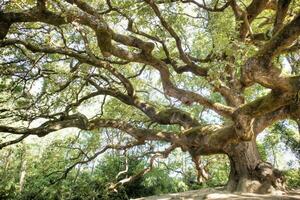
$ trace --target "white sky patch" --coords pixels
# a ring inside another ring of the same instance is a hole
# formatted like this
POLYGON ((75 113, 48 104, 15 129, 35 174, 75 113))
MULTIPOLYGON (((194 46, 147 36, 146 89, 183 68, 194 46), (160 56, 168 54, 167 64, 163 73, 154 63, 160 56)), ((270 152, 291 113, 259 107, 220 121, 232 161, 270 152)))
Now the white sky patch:
POLYGON ((289 74, 293 73, 292 72, 292 68, 290 64, 287 59, 288 58, 283 57, 282 65, 283 67, 283 71, 289 74))
MULTIPOLYGON (((77 108, 78 111, 83 114, 88 118, 91 118, 95 116, 100 113, 101 109, 101 106, 104 100, 104 96, 93 97, 92 101, 89 101, 89 103, 84 103, 77 108)), ((111 98, 112 97, 107 97, 106 100, 107 103, 111 98)))
POLYGON ((202 114, 202 119, 207 122, 211 124, 222 125, 222 120, 220 120, 220 116, 215 112, 211 110, 205 110, 202 114))
POLYGON ((40 78, 38 79, 32 83, 32 85, 29 91, 30 94, 34 96, 36 96, 42 91, 43 85, 43 80, 44 79, 40 78))

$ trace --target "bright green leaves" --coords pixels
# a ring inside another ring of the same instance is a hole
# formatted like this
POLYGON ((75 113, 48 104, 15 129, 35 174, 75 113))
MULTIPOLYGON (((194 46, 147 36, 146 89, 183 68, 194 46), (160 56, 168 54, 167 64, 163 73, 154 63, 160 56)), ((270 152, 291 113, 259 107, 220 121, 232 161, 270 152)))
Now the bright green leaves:
POLYGON ((262 86, 258 84, 255 84, 250 87, 246 88, 244 92, 244 96, 247 102, 249 102, 253 101, 258 98, 268 94, 270 90, 265 88, 262 86))
POLYGON ((36 0, 9 0, 7 4, 5 4, 4 9, 7 12, 14 11, 14 12, 18 11, 22 11, 27 8, 27 9, 30 8, 34 7, 36 4, 36 0))

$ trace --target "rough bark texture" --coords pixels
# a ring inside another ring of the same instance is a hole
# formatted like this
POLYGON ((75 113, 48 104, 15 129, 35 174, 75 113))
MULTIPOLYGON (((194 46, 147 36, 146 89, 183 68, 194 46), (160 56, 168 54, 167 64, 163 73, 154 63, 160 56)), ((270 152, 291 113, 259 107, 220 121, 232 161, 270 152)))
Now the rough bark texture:
POLYGON ((255 140, 251 140, 253 141, 243 142, 236 145, 232 145, 228 150, 228 155, 230 162, 230 173, 229 180, 227 185, 227 189, 232 192, 235 191, 243 192, 260 193, 269 193, 275 190, 284 190, 284 180, 280 171, 273 168, 271 164, 266 162, 262 161, 259 154, 255 140))

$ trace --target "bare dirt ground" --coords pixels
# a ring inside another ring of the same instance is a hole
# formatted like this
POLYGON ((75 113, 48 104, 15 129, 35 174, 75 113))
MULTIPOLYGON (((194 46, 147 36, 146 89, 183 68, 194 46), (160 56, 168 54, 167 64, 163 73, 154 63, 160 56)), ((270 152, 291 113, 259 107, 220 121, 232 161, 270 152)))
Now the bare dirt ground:
POLYGON ((230 193, 219 188, 213 189, 215 188, 209 188, 207 189, 196 190, 179 193, 167 194, 163 195, 146 197, 135 199, 136 200, 232 200, 266 200, 290 200, 288 199, 295 200, 300 200, 300 189, 294 190, 289 191, 285 193, 280 192, 276 192, 272 194, 265 195, 246 193, 230 193))

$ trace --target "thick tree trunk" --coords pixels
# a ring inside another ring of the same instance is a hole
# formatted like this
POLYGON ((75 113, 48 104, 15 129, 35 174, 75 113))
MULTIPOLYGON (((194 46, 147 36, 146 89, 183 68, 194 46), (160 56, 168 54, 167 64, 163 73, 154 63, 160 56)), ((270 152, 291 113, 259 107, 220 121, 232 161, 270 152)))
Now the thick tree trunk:
POLYGON ((261 159, 257 148, 255 138, 251 141, 247 142, 243 142, 239 144, 230 146, 227 151, 230 161, 231 169, 227 185, 227 189, 230 191, 246 192, 257 193, 268 193, 272 192, 276 190, 284 190, 284 180, 279 170, 273 168, 271 164, 263 161, 261 159))

